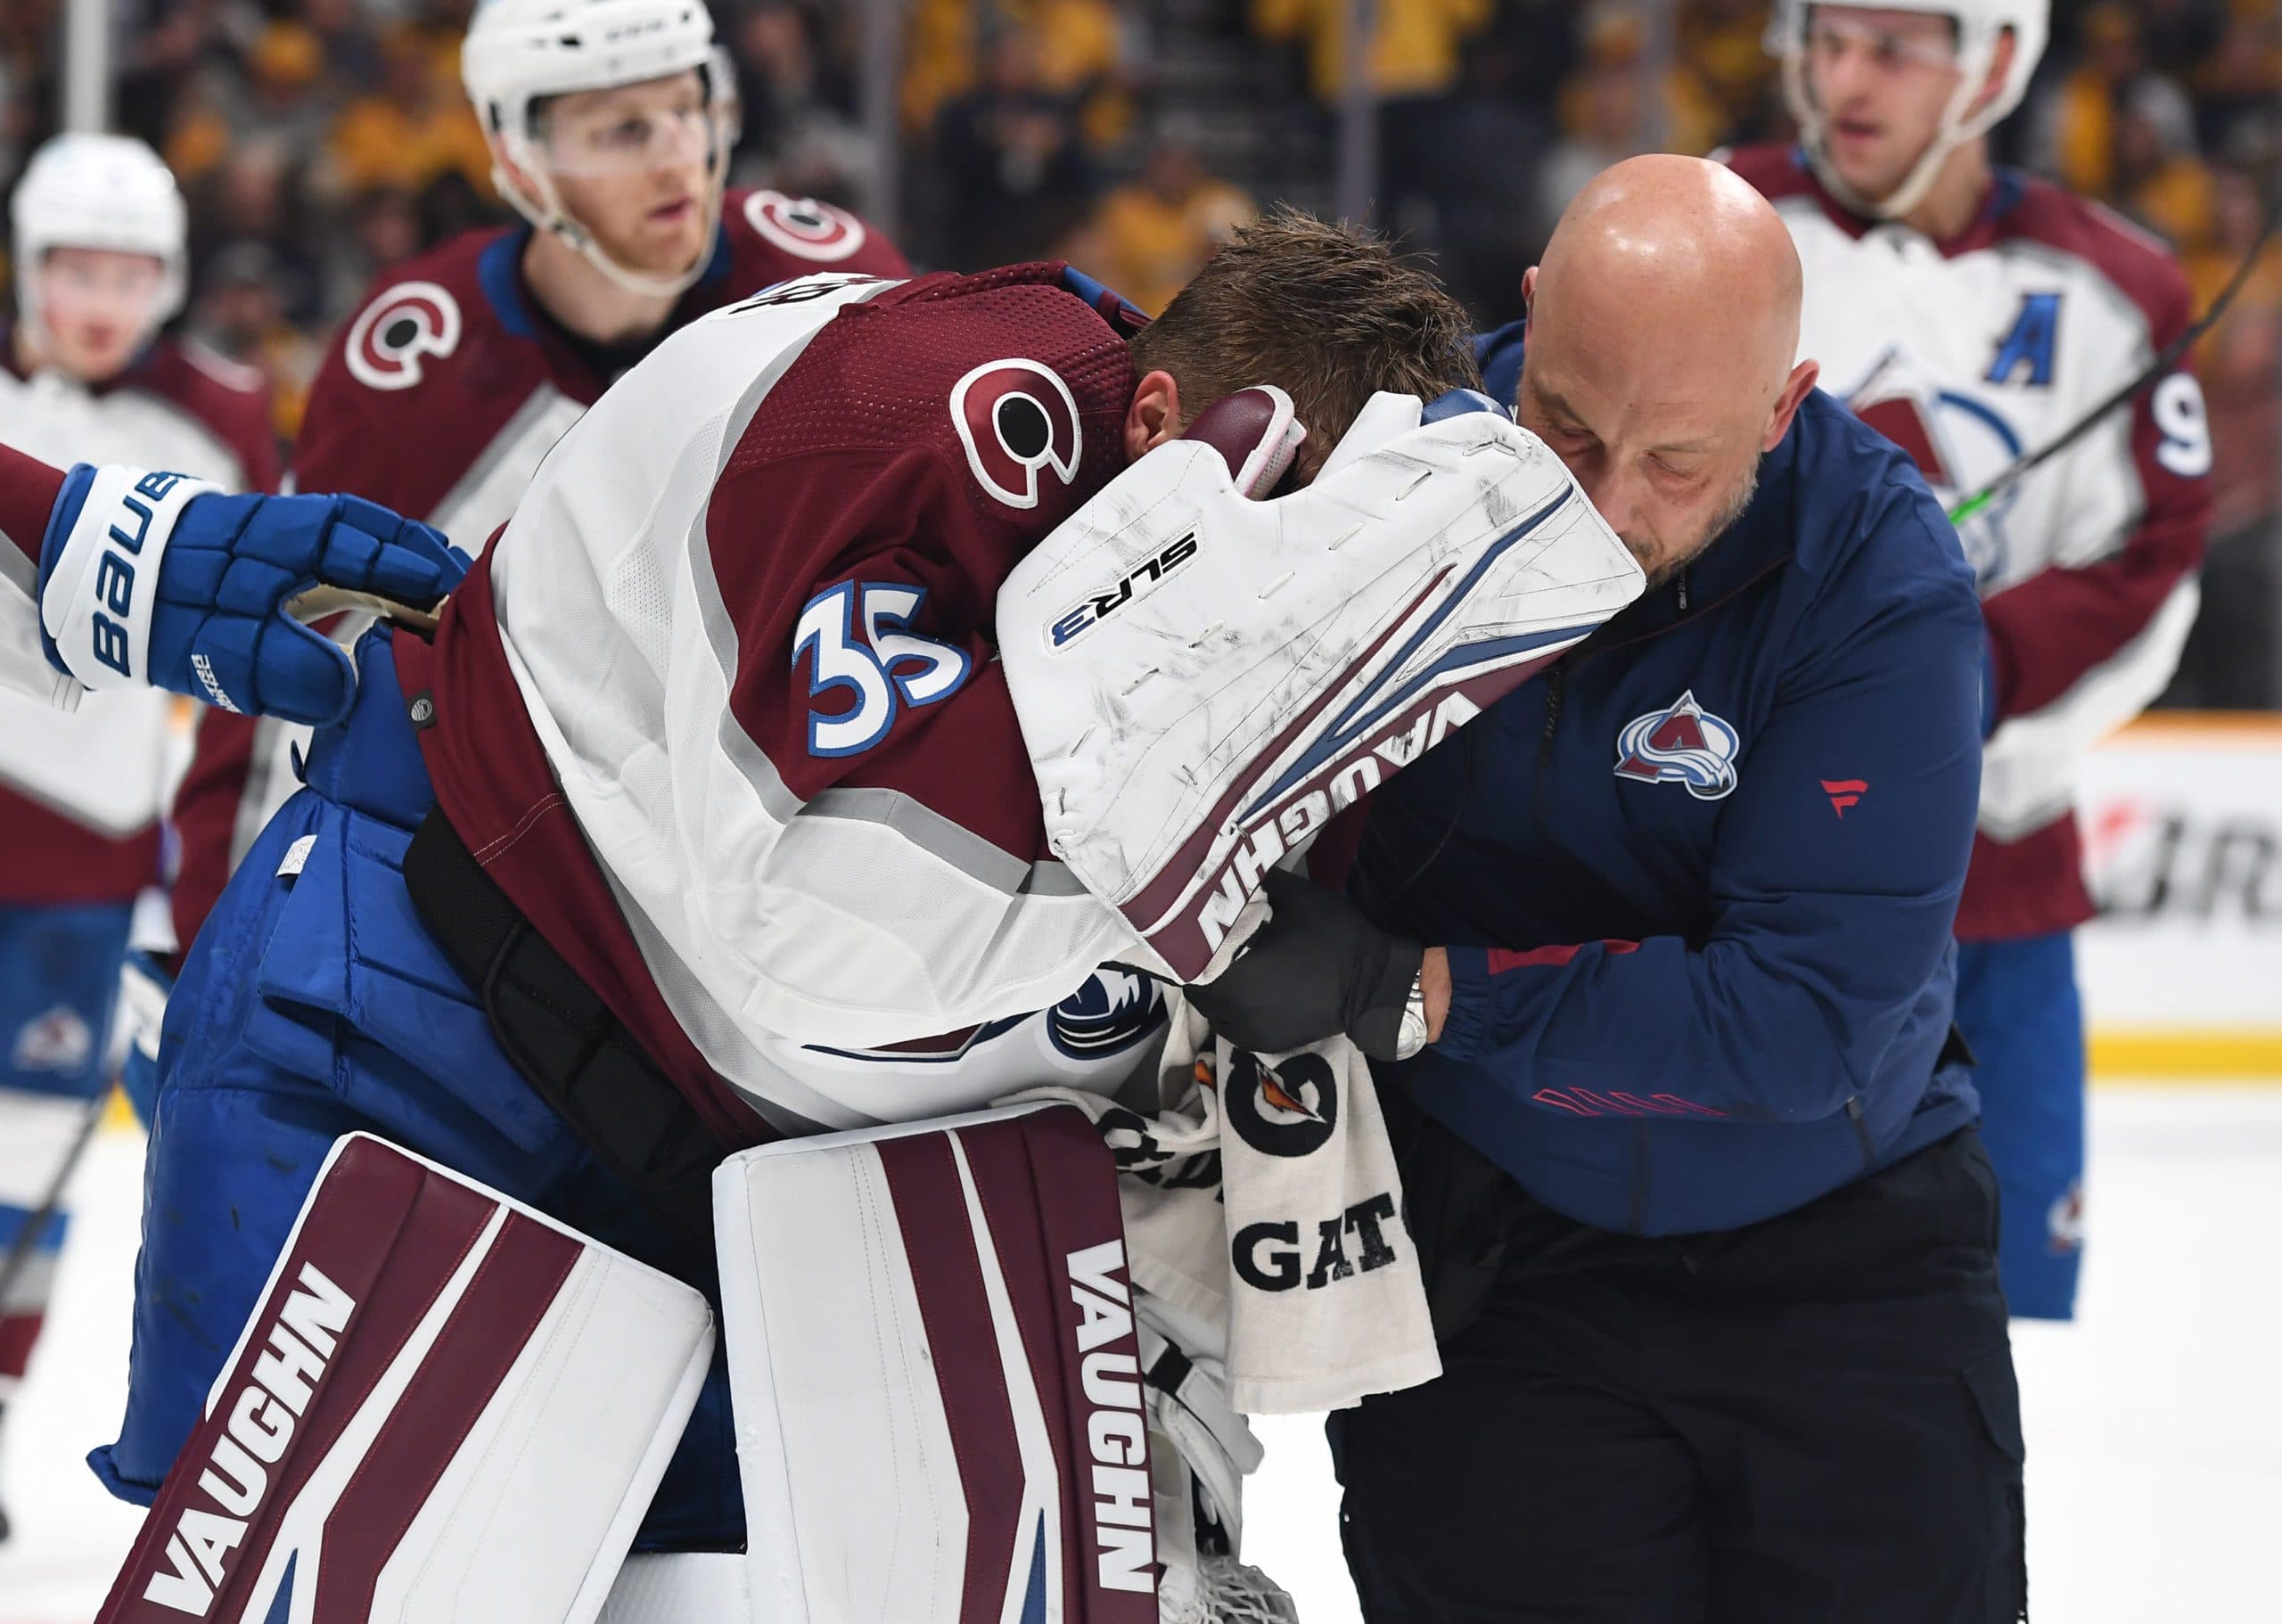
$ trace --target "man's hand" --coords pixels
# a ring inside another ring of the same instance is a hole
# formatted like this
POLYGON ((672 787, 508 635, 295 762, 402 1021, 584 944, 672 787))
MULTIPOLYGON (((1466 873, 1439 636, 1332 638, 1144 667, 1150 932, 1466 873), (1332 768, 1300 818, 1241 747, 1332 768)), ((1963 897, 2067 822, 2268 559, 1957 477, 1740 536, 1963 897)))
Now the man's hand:
POLYGON ((92 690, 148 684, 190 695, 229 710, 324 725, 347 715, 357 676, 348 652, 293 618, 292 601, 320 586, 420 610, 431 608, 460 581, 468 562, 433 530, 357 497, 229 496, 178 475, 81 464, 67 477, 44 539, 40 584, 43 637, 49 661, 92 690))
POLYGON ((1209 1019, 1216 1033, 1237 1046, 1266 1054, 1290 1051, 1342 1032, 1367 1055, 1383 1061, 1400 1058, 1402 1020, 1414 984, 1419 980, 1425 956, 1421 945, 1378 930, 1347 899, 1287 872, 1269 873, 1263 887, 1274 910, 1224 972, 1212 981, 1187 988, 1188 1001, 1209 1019))

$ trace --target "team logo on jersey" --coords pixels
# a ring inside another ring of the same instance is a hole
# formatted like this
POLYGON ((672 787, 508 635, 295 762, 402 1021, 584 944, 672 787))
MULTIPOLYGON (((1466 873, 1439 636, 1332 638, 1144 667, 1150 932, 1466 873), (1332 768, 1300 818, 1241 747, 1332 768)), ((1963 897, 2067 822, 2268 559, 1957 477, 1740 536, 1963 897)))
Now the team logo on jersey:
POLYGON ((87 1065, 93 1054, 94 1039, 90 1026, 77 1011, 60 1004, 25 1023, 17 1033, 11 1050, 12 1066, 21 1072, 44 1071, 66 1075, 78 1072, 87 1065))
POLYGON ((345 357, 351 374, 359 381, 374 390, 395 390, 417 386, 424 375, 423 357, 448 357, 456 349, 464 331, 461 310, 453 294, 433 282, 417 281, 398 284, 377 298, 357 316, 345 340, 345 357))
POLYGON ((1098 1060, 1130 1047, 1155 1030, 1162 1021, 1162 1005, 1157 983, 1137 972, 1106 967, 1096 971, 1084 986, 1047 1012, 1047 1032, 1052 1046, 1063 1055, 1079 1061, 1098 1060))
MULTIPOLYGON (((1975 394, 1944 386, 1930 368, 1897 348, 1889 349, 1845 397, 1851 411, 1909 455, 1937 501, 1946 509, 1982 488, 2024 453, 2025 439, 2004 412, 1975 394)), ((1959 529, 1959 540, 1970 565, 1984 586, 2003 578, 2012 554, 2010 526, 2024 487, 2015 484, 1959 529)))
POLYGON ((2051 1255, 2063 1256, 2081 1251, 2085 1231, 2085 1204, 2082 1185, 2080 1180, 2072 1182, 2067 1190, 2051 1204, 2048 1211, 2048 1251, 2051 1255))
POLYGON ((1335 1131, 1339 1111, 1338 1085, 1328 1060, 1310 1050, 1293 1054, 1272 1067, 1247 1052, 1236 1051, 1221 1095, 1225 1117, 1244 1143, 1264 1154, 1286 1158, 1305 1157, 1324 1146, 1335 1131))
POLYGON ((1043 474, 1049 472, 1066 487, 1074 480, 1082 450, 1082 432, 1078 407, 1069 387, 1052 369, 1030 358, 1011 357, 983 364, 966 373, 953 388, 949 412, 976 480, 997 502, 1025 511, 1038 505, 1043 474))
POLYGON ((1690 690, 1669 707, 1632 718, 1619 734, 1615 772, 1618 776, 1650 783, 1679 783, 1698 800, 1717 800, 1732 793, 1738 781, 1734 761, 1740 742, 1736 731, 1728 721, 1701 709, 1690 690))
POLYGON ((849 212, 810 198, 792 199, 770 189, 751 193, 743 205, 747 223, 765 240, 785 253, 817 262, 835 263, 854 255, 864 245, 868 233, 863 223, 849 212))

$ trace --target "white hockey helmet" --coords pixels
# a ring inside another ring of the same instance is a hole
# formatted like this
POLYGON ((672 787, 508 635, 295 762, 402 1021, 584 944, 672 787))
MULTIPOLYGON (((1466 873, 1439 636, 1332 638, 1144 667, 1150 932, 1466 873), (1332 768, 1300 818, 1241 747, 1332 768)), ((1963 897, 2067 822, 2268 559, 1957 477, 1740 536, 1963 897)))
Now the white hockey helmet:
POLYGON ((129 136, 70 132, 53 137, 35 152, 14 193, 10 209, 19 314, 36 333, 40 322, 37 268, 50 250, 81 248, 152 255, 161 262, 164 277, 148 324, 152 333, 182 307, 187 291, 186 209, 174 175, 152 148, 129 136))
POLYGON ((1957 25, 1959 85, 1941 119, 1936 136, 1894 193, 1875 203, 1858 195, 1839 178, 1826 159, 1826 125, 1807 84, 1806 51, 1810 0, 1777 0, 1767 34, 1767 48, 1781 61, 1785 99, 1818 177, 1842 202, 1863 214, 1891 218, 1906 215, 1922 201, 1949 154, 1958 145, 1989 130, 2020 105, 2044 53, 2049 32, 2049 0, 1859 0, 1869 8, 1947 16, 1957 25), (2004 82, 1987 105, 1967 115, 1994 62, 1999 39, 2009 30, 2014 38, 2013 57, 2004 82))
POLYGON ((735 82, 727 54, 715 44, 713 22, 702 0, 483 0, 472 19, 460 55, 464 86, 498 153, 505 152, 529 178, 535 192, 526 190, 495 157, 494 182, 502 196, 536 227, 562 235, 612 280, 637 293, 674 296, 698 279, 709 259, 726 179, 735 82), (696 69, 704 78, 712 115, 708 232, 696 262, 677 277, 656 277, 621 267, 603 251, 585 227, 564 209, 532 129, 531 103, 545 97, 639 83, 696 69))

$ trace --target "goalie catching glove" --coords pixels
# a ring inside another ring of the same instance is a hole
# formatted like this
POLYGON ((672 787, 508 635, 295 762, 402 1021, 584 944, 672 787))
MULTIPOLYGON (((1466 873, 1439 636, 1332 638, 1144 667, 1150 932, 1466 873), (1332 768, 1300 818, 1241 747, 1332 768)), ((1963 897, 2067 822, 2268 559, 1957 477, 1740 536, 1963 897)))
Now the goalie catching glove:
POLYGON ((1375 396, 1310 488, 1266 501, 1251 458, 1194 439, 1164 444, 1134 463, 1015 567, 997 599, 1001 658, 1042 799, 1049 846, 1087 889, 1120 909, 1155 956, 1149 969, 1193 984, 1219 972, 1261 914, 1254 900, 1266 874, 1345 807, 1588 635, 1643 590, 1641 570, 1549 449, 1493 407, 1431 420, 1414 397, 1375 396))

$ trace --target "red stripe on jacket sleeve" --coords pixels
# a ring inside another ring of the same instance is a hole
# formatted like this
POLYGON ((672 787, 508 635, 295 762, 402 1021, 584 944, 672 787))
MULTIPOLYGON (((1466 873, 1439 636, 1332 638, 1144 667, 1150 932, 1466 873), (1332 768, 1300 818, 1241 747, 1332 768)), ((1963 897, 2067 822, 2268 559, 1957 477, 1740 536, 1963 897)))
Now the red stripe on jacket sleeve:
MULTIPOLYGON (((1544 947, 1528 950, 1492 948, 1487 950, 1487 969, 1492 976, 1533 966, 1559 966, 1567 964, 1589 944, 1572 944, 1544 947)), ((1638 942, 1605 938, 1597 944, 1612 955, 1629 954, 1638 951, 1638 942)))

